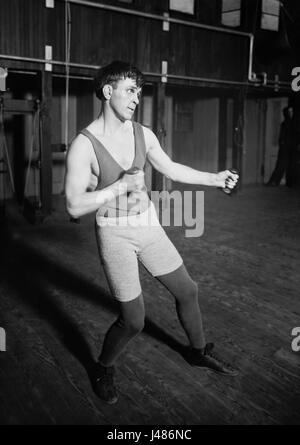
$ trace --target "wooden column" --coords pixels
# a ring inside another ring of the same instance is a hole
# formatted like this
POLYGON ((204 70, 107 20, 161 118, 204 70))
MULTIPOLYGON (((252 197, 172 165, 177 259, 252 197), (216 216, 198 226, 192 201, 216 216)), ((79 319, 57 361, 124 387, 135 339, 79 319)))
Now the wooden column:
MULTIPOLYGON (((155 132, 163 149, 165 148, 166 128, 166 84, 161 82, 156 85, 155 92, 155 132)), ((152 178, 152 190, 159 191, 163 190, 164 186, 163 176, 157 170, 153 169, 152 178)))
POLYGON ((218 168, 220 172, 226 169, 227 153, 227 145, 228 127, 227 129, 228 124, 227 111, 228 102, 227 97, 220 97, 219 108, 219 155, 218 168))
POLYGON ((50 215, 52 211, 52 159, 51 136, 51 114, 52 92, 52 73, 50 72, 42 71, 41 76, 42 103, 41 110, 41 168, 40 183, 41 197, 42 211, 44 216, 50 215))
POLYGON ((25 155, 24 132, 24 115, 18 114, 13 116, 13 124, 14 132, 13 136, 14 154, 14 173, 15 191, 15 195, 18 203, 21 204, 24 199, 25 177, 25 155))
POLYGON ((294 112, 294 120, 295 144, 292 156, 293 171, 292 172, 292 181, 295 188, 296 186, 299 191, 300 189, 300 130, 299 126, 300 112, 300 100, 299 93, 294 93, 289 102, 293 108, 294 112))
POLYGON ((245 91, 242 87, 241 90, 235 95, 234 104, 234 117, 233 121, 234 125, 233 140, 233 166, 231 167, 238 169, 240 176, 240 187, 242 186, 243 180, 244 163, 245 137, 245 105, 246 95, 245 91))

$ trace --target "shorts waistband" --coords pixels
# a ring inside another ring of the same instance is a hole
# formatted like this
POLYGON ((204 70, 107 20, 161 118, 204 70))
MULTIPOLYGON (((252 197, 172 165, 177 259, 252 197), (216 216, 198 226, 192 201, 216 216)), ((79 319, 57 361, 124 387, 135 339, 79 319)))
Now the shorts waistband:
POLYGON ((100 227, 156 227, 161 226, 156 212, 155 206, 151 200, 148 209, 141 214, 124 216, 116 218, 106 217, 97 214, 96 219, 97 225, 100 227))

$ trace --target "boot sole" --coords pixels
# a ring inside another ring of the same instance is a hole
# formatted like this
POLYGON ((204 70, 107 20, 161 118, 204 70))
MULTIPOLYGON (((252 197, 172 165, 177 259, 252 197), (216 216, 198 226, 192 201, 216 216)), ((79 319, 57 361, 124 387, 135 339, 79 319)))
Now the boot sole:
POLYGON ((114 405, 118 403, 119 399, 118 396, 117 398, 109 401, 101 399, 103 401, 109 405, 114 405))
POLYGON ((193 365, 193 363, 191 366, 198 369, 201 369, 212 372, 216 374, 221 375, 227 377, 235 377, 239 376, 240 373, 238 371, 231 373, 227 373, 215 370, 209 367, 193 365))

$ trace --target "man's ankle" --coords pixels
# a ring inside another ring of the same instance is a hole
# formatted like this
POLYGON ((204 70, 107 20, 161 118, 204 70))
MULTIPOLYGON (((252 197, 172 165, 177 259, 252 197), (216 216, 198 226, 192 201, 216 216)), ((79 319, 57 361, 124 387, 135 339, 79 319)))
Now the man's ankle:
POLYGON ((191 352, 204 354, 205 353, 206 343, 204 346, 200 347, 190 346, 190 350, 191 352))
POLYGON ((104 366, 98 361, 96 365, 94 380, 94 387, 95 391, 99 398, 100 398, 109 404, 115 404, 118 400, 118 396, 117 389, 114 382, 115 368, 114 366, 104 366))
POLYGON ((105 360, 105 359, 101 357, 101 355, 98 357, 97 364, 98 365, 104 368, 111 368, 115 366, 115 362, 113 361, 105 360))
POLYGON ((238 371, 229 364, 225 362, 213 353, 212 352, 214 348, 214 343, 208 343, 202 351, 202 349, 190 348, 186 358, 189 363, 193 366, 213 371, 217 373, 234 377, 238 375, 238 371))
POLYGON ((103 361, 98 360, 97 365, 98 366, 104 368, 113 368, 114 366, 114 364, 108 364, 101 362, 103 361))

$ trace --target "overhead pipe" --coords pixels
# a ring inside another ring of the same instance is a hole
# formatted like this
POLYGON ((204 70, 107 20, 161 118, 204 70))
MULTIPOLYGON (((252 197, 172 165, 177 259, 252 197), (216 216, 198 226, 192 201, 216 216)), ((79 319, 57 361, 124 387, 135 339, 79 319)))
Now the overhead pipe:
POLYGON ((167 74, 166 77, 171 79, 180 80, 204 82, 211 83, 222 84, 238 86, 245 86, 249 85, 248 82, 224 80, 218 79, 205 78, 201 77, 196 77, 180 75, 167 74))
MULTIPOLYGON (((75 75, 68 75, 69 79, 76 80, 83 80, 92 81, 95 79, 91 76, 87 76, 75 75)), ((53 77, 57 78, 61 78, 65 79, 66 78, 66 74, 63 74, 53 73, 53 77)))
MULTIPOLYGON (((217 79, 209 79, 200 77, 180 76, 168 74, 166 77, 171 78, 182 80, 195 81, 204 81, 213 83, 226 84, 239 85, 243 86, 248 85, 248 82, 229 81, 225 80, 217 79)), ((61 66, 65 66, 65 62, 61 62, 61 61, 41 59, 17 56, 13 56, 0 54, 0 58, 4 59, 22 61, 43 64, 49 63, 53 65, 61 66)), ((100 66, 75 63, 67 63, 71 67, 98 70, 100 66)), ((153 77, 157 77, 162 78, 162 73, 143 72, 145 76, 153 77)), ((52 74, 55 76, 65 77, 65 74, 52 74)))
MULTIPOLYGON (((30 63, 49 64, 61 66, 65 66, 66 62, 44 59, 28 57, 19 56, 7 55, 0 54, 0 59, 14 60, 19 61, 25 61, 30 63)), ((93 65, 92 65, 73 63, 69 63, 68 65, 75 68, 94 69, 99 69, 100 67, 101 66, 97 67, 93 65)))
MULTIPOLYGON (((64 66, 65 68, 66 62, 61 61, 44 59, 28 57, 0 54, 0 59, 3 59, 19 61, 23 61, 31 63, 45 64, 49 64, 59 66, 64 66)), ((100 66, 85 64, 68 62, 68 66, 75 68, 88 69, 97 70, 101 68, 101 66, 100 66)), ((146 73, 143 73, 147 76, 157 77, 161 77, 161 73, 144 72, 146 73)))
MULTIPOLYGON (((172 79, 183 80, 197 82, 204 82, 226 85, 247 86, 252 86, 255 82, 252 77, 252 83, 247 81, 243 82, 217 79, 187 76, 183 76, 177 75, 167 74, 166 77, 172 79)), ((14 60, 19 61, 25 61, 30 63, 34 63, 43 64, 50 63, 53 65, 61 66, 65 66, 65 62, 53 60, 51 61, 45 59, 33 58, 0 54, 0 59, 14 60)), ((83 64, 77 63, 69 63, 70 67, 86 69, 98 70, 101 66, 83 64)), ((161 78, 163 73, 144 72, 144 75, 150 77, 156 77, 161 78)), ((280 87, 286 87, 291 85, 287 82, 278 81, 280 82, 276 84, 280 87)), ((267 88, 274 88, 275 82, 276 81, 268 80, 267 88)), ((87 80, 90 78, 79 76, 71 76, 71 78, 75 78, 87 80)), ((53 77, 63 77, 66 75, 62 74, 53 73, 53 77)))

